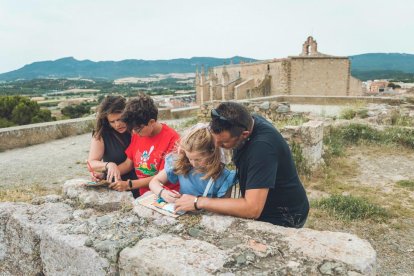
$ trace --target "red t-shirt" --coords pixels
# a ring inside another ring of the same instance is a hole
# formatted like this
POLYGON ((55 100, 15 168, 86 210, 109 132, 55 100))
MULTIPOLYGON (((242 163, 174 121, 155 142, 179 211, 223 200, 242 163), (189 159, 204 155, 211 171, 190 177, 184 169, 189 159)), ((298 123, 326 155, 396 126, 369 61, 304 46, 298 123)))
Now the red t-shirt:
MULTIPOLYGON (((166 154, 171 152, 175 148, 177 140, 179 139, 179 134, 173 129, 162 123, 162 127, 161 132, 151 137, 142 137, 133 133, 131 142, 129 146, 125 151, 127 156, 134 164, 135 173, 139 179, 156 175, 158 172, 164 168, 166 154)), ((179 191, 179 183, 175 184, 168 183, 165 184, 170 188, 179 191)), ((142 195, 150 189, 146 187, 144 188, 140 188, 140 194, 142 195)))

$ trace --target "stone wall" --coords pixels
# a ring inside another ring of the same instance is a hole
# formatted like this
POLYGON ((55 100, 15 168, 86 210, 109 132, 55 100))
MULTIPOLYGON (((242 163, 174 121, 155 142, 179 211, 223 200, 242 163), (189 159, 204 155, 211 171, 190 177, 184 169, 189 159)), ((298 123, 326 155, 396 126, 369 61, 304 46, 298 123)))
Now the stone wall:
POLYGON ((0 129, 0 151, 37 144, 56 139, 58 139, 69 136, 77 135, 92 131, 95 120, 92 116, 87 118, 84 118, 65 120, 53 122, 42 123, 20 126, 5 128, 0 129))
POLYGON ((67 181, 64 185, 64 196, 51 195, 34 199, 32 204, 18 203, 0 203, 0 275, 274 275, 376 275, 376 253, 369 242, 347 233, 286 228, 252 220, 242 219, 203 212, 187 214, 175 219, 161 214, 136 203, 129 192, 117 192, 102 188, 89 188, 82 185, 86 180, 79 179, 67 181))
MULTIPOLYGON (((291 57, 290 88, 289 95, 308 95, 331 96, 347 96, 348 94, 349 59, 345 57, 344 58, 336 57, 313 57, 309 58, 305 57, 291 57)), ((361 85, 359 95, 361 95, 362 86, 361 85)))
MULTIPOLYGON (((95 122, 95 117, 88 117, 86 118, 82 118, 42 123, 5 128, 0 128, 0 151, 1 151, 43 143, 48 141, 62 138, 70 136, 83 134, 88 132, 92 132, 95 122)), ((177 119, 196 116, 198 111, 198 106, 194 107, 173 109, 159 109, 159 115, 158 113, 159 120, 177 119)))

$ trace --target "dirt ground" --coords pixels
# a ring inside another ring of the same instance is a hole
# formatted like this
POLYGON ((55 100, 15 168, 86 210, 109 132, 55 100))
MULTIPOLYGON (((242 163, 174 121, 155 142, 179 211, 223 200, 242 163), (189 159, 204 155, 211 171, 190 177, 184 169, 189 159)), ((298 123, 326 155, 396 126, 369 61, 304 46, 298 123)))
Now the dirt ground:
MULTIPOLYGON (((346 153, 345 162, 341 162, 343 167, 338 168, 339 172, 336 176, 335 181, 340 184, 343 194, 348 194, 365 197, 392 212, 394 216, 386 222, 376 222, 360 220, 352 221, 343 221, 333 219, 320 210, 312 209, 309 220, 305 226, 318 230, 340 231, 352 233, 369 241, 377 252, 378 269, 377 275, 414 275, 414 191, 395 184, 400 180, 414 180, 414 150, 384 146, 369 146, 365 145, 349 148, 346 153)), ((313 189, 311 194, 323 196, 327 193, 313 189)), ((312 179, 307 185, 312 186, 312 179)))

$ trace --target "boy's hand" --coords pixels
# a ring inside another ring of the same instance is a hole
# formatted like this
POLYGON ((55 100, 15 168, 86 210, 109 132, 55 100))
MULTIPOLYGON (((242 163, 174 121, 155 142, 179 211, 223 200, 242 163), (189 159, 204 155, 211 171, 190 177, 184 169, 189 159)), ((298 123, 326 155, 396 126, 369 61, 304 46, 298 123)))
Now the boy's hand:
POLYGON ((129 182, 120 180, 118 181, 113 182, 109 185, 109 189, 110 188, 114 190, 122 192, 123 191, 127 191, 129 187, 128 184, 128 183, 129 182))

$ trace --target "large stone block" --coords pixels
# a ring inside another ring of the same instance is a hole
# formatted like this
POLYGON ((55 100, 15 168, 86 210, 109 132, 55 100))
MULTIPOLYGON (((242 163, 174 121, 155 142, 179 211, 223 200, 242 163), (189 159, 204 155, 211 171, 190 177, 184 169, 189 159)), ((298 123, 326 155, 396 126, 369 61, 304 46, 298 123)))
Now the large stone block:
POLYGON ((323 130, 324 126, 322 121, 311 121, 304 123, 301 127, 301 131, 302 141, 303 141, 308 145, 314 145, 320 143, 323 139, 323 130))
POLYGON ((62 203, 48 203, 41 206, 37 206, 26 204, 4 205, 0 205, 2 215, 4 219, 1 224, 0 229, 3 229, 1 236, 3 236, 2 249, 4 255, 0 268, 0 272, 9 273, 16 275, 34 275, 42 273, 42 264, 40 256, 40 237, 42 230, 47 228, 57 223, 61 223, 70 219, 73 211, 71 207, 62 203), (10 212, 4 211, 4 208, 10 208, 14 211, 10 212))
POLYGON ((88 187, 84 184, 89 180, 81 179, 73 179, 65 182, 63 187, 64 193, 66 197, 77 201, 83 207, 93 208, 98 210, 105 211, 114 211, 119 210, 123 208, 132 208, 133 197, 130 191, 122 192, 115 191, 104 187, 88 187))
POLYGON ((120 275, 208 275, 213 274, 225 265, 227 257, 224 251, 209 243, 197 240, 186 240, 176 236, 168 235, 162 235, 155 238, 140 240, 134 247, 124 249, 120 254, 119 264, 120 270, 120 275))
POLYGON ((65 234, 64 227, 57 226, 42 232, 40 239, 40 255, 43 266, 43 273, 46 275, 107 275, 111 274, 115 275, 116 269, 113 264, 112 268, 107 259, 100 257, 98 253, 92 248, 87 247, 84 245, 87 238, 87 235, 71 235, 65 234))
POLYGON ((280 227, 261 222, 248 222, 247 228, 263 234, 264 233, 271 234, 279 237, 280 241, 287 242, 289 252, 294 252, 294 254, 301 254, 308 259, 319 261, 326 270, 328 265, 333 270, 324 274, 335 275, 334 270, 339 269, 351 272, 359 273, 365 275, 375 275, 376 271, 376 253, 368 241, 361 239, 354 235, 346 233, 325 231, 317 231, 309 229, 296 229, 280 227))
POLYGON ((203 215, 200 224, 207 229, 215 232, 222 233, 226 231, 231 227, 232 223, 236 221, 235 217, 228 216, 216 215, 212 213, 210 213, 203 215))

